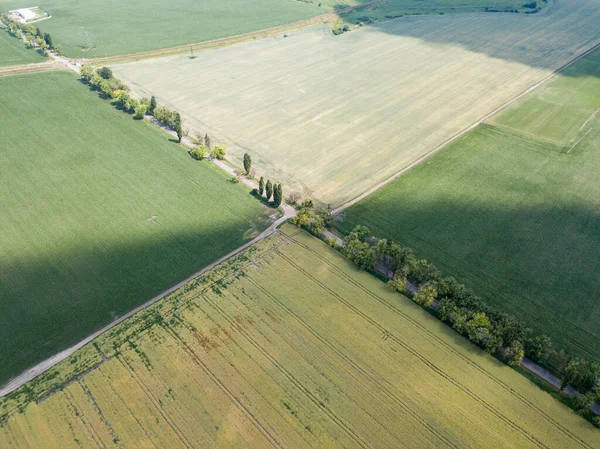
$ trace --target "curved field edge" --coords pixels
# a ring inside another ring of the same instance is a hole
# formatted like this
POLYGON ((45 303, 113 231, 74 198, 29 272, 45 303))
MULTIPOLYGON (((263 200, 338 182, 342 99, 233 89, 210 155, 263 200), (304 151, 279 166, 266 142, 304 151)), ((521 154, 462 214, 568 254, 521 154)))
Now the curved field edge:
MULTIPOLYGON (((83 3, 69 0, 42 0, 38 5, 53 17, 37 23, 41 30, 51 34, 55 43, 61 44, 66 55, 72 58, 83 58, 87 59, 127 54, 167 48, 253 32, 310 18, 327 12, 324 8, 308 3, 290 0, 253 0, 249 2, 241 0, 222 0, 218 2, 207 0, 178 0, 174 2, 165 2, 161 0, 133 0, 118 3, 94 0, 83 3)), ((11 0, 0 4, 3 11, 32 6, 24 0, 11 0)))
POLYGON ((281 231, 247 250, 107 333, 63 363, 0 402, 5 420, 0 428, 0 441, 20 441, 25 429, 29 429, 27 439, 32 448, 40 441, 70 447, 75 439, 90 445, 133 445, 152 442, 170 447, 194 447, 200 445, 274 447, 395 447, 419 443, 420 447, 485 447, 492 437, 499 447, 594 447, 598 431, 512 370, 500 365, 403 297, 392 292, 384 284, 358 269, 318 240, 286 224, 281 231), (147 421, 132 420, 131 416, 148 416, 147 421))

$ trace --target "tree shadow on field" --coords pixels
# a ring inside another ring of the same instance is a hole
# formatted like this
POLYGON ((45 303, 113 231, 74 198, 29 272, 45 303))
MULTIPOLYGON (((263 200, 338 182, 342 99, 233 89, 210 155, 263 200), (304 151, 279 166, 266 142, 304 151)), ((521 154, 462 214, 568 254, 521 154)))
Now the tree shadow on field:
MULTIPOLYGON (((356 32, 361 33, 381 33, 401 37, 410 37, 438 47, 458 47, 472 52, 484 54, 491 58, 520 63, 532 67, 556 70, 583 52, 600 43, 600 0, 575 0, 568 2, 560 2, 549 0, 548 5, 536 14, 494 13, 490 12, 436 15, 408 16, 369 25, 356 32)), ((562 73, 569 76, 581 76, 589 74, 570 69, 562 73)), ((600 76, 600 68, 595 68, 593 76, 600 76)), ((337 39, 347 38, 343 35, 337 39)), ((598 55, 595 62, 600 60, 598 55)))
MULTIPOLYGON (((124 242, 120 244, 98 242, 92 247, 72 247, 52 256, 52 260, 28 259, 3 259, 0 271, 0 304, 3 310, 0 319, 0 385, 26 369, 71 346, 121 316, 247 242, 248 227, 256 227, 254 234, 262 231, 268 223, 242 223, 238 220, 217 227, 213 224, 204 228, 195 228, 182 232, 167 230, 154 235, 152 240, 124 242)), ((47 237, 59 241, 60 237, 47 237)), ((148 226, 154 226, 149 220, 148 226)))
POLYGON ((597 293, 600 289, 600 216, 594 207, 575 206, 531 207, 525 205, 508 209, 483 206, 470 199, 463 201, 442 199, 443 194, 427 196, 427 200, 410 200, 411 192, 399 190, 386 189, 385 196, 371 201, 367 199, 343 212, 343 219, 336 225, 341 232, 347 233, 356 225, 365 225, 379 238, 391 238, 414 250, 418 257, 429 259, 446 275, 452 275, 491 305, 523 318, 529 327, 548 335, 571 353, 600 362, 600 310, 597 306, 597 293))

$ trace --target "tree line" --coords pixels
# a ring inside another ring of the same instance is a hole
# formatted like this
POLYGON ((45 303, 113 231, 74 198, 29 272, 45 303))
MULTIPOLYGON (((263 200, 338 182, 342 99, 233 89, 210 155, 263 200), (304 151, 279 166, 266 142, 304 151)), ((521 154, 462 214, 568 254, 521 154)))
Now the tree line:
MULTIPOLYGON (((154 95, 150 99, 144 98, 138 101, 129 94, 129 88, 114 76, 111 69, 107 67, 95 69, 91 66, 86 65, 81 68, 81 80, 97 91, 102 98, 112 100, 112 104, 119 109, 133 115, 137 119, 143 119, 146 114, 152 116, 161 123, 175 132, 180 144, 184 135, 181 116, 178 112, 168 108, 159 106, 154 95)), ((226 145, 214 145, 208 133, 197 137, 198 144, 189 150, 189 155, 198 160, 202 160, 210 154, 214 159, 222 160, 226 159, 226 145)), ((264 192, 268 203, 272 197, 274 207, 279 207, 283 200, 283 190, 281 184, 273 184, 269 179, 265 187, 264 180, 261 176, 258 192, 262 197, 264 192)), ((252 160, 250 155, 247 152, 242 160, 247 177, 251 175, 252 160)), ((239 181, 236 175, 235 180, 239 181)))
MULTIPOLYGON (((397 292, 406 293, 409 281, 419 289, 412 297, 415 302, 432 310, 437 317, 474 343, 508 365, 519 366, 525 356, 548 369, 561 379, 563 389, 570 386, 579 392, 569 399, 569 405, 600 428, 600 416, 594 416, 588 407, 595 402, 600 403, 600 364, 569 356, 545 335, 535 333, 518 317, 501 311, 489 305, 453 277, 443 275, 440 270, 426 259, 418 258, 410 248, 404 247, 392 240, 378 238, 366 227, 358 225, 345 238, 342 247, 334 239, 326 239, 327 243, 336 248, 347 258, 366 271, 384 274, 388 279, 388 285, 397 292)), ((327 226, 333 224, 331 213, 318 212, 305 202, 291 222, 320 237, 327 226)))
POLYGON ((265 197, 267 202, 273 199, 273 207, 279 207, 283 200, 283 191, 282 184, 272 183, 271 180, 267 180, 265 184, 265 178, 261 175, 257 192, 261 197, 265 197))
POLYGON ((7 15, 3 14, 0 19, 7 25, 9 33, 15 37, 21 39, 25 39, 29 46, 33 48, 37 48, 42 55, 47 56, 49 51, 52 50, 58 54, 63 55, 62 46, 59 44, 54 44, 51 34, 42 32, 39 27, 36 27, 32 24, 23 24, 12 20, 7 15))

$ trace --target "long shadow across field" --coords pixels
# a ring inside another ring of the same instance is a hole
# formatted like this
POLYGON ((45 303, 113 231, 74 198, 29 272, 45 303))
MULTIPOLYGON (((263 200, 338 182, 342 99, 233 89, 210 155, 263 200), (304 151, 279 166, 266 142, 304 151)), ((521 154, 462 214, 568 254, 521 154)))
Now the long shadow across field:
MULTIPOLYGON (((549 0, 548 5, 536 14, 496 13, 450 14, 425 16, 407 16, 368 26, 362 30, 373 33, 382 33, 415 38, 436 46, 458 47, 494 58, 521 63, 532 67, 554 69, 560 67, 557 61, 567 62, 585 50, 600 43, 600 0, 575 0, 571 1, 549 0)), ((569 76, 578 76, 578 72, 570 72, 569 76)), ((347 34, 336 38, 348 38, 347 34)), ((368 16, 368 7, 364 14, 368 16)))
MULTIPOLYGON (((0 272, 0 301, 3 311, 0 317, 0 385, 19 373, 54 354, 73 345, 104 326, 240 246, 253 236, 240 233, 239 223, 232 223, 216 229, 190 226, 190 229, 173 230, 151 240, 142 238, 137 241, 126 241, 119 245, 98 242, 94 247, 76 246, 45 259, 21 259, 3 260, 0 272)), ((160 218, 147 226, 161 227, 160 218)), ((46 239, 57 239, 49 234, 46 239)))
POLYGON ((345 233, 358 224, 367 225, 378 236, 396 239, 440 267, 444 273, 455 276, 491 304, 525 319, 529 326, 550 336, 571 353, 600 361, 600 310, 597 293, 600 288, 600 191, 594 180, 599 166, 597 141, 583 142, 572 152, 547 144, 534 145, 523 137, 486 125, 478 128, 453 145, 345 211, 339 226, 345 233))

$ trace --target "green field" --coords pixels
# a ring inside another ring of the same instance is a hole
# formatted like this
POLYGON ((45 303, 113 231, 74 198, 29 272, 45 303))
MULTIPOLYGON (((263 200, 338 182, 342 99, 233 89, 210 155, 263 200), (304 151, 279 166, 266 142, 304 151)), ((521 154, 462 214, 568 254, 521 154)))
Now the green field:
MULTIPOLYGON (((468 1, 446 0, 428 0, 426 3, 421 0, 389 0, 366 6, 347 14, 343 15, 342 20, 347 23, 354 24, 362 22, 367 24, 370 20, 377 21, 383 21, 414 14, 450 14, 461 13, 511 11, 518 10, 519 12, 532 11, 533 8, 524 8, 523 5, 528 2, 521 0, 472 0, 468 1)), ((547 4, 540 0, 538 6, 542 8, 547 4)))
MULTIPOLYGON (((328 11, 313 4, 291 0, 179 0, 172 1, 158 0, 130 0, 117 2, 102 0, 41 0, 37 4, 53 17, 38 23, 43 32, 50 32, 55 43, 61 44, 66 55, 75 58, 92 58, 134 53, 215 39, 259 30, 313 17, 328 11)), ((6 11, 20 7, 35 6, 25 0, 11 0, 0 3, 0 10, 6 11)))
POLYGON ((209 133, 214 140, 228 145, 231 160, 240 166, 244 152, 251 153, 257 173, 284 183, 287 192, 295 190, 322 202, 337 205, 356 197, 394 174, 537 82, 600 41, 600 0, 574 0, 568 3, 557 3, 537 14, 457 14, 403 17, 335 36, 323 25, 222 48, 198 52, 195 60, 183 54, 113 66, 114 72, 139 96, 156 95, 160 103, 169 105, 183 114, 185 126, 199 133, 209 133))
POLYGON ((600 52, 596 51, 514 104, 491 121, 496 126, 482 125, 458 141, 344 212, 345 219, 340 228, 346 232, 358 223, 370 226, 377 235, 393 237, 411 247, 472 288, 489 303, 522 317, 533 328, 550 336, 571 353, 600 361, 600 309, 596 298, 600 283, 600 182, 600 122, 595 113, 600 106, 600 52))
POLYGON ((227 175, 207 163, 192 160, 184 150, 147 122, 139 122, 100 99, 70 73, 60 73, 0 77, 0 146, 2 190, 0 194, 0 339, 0 383, 60 349, 70 345, 248 241, 266 226, 268 211, 249 195, 247 190, 230 182, 227 175))
POLYGON ((47 59, 32 49, 27 49, 24 43, 20 40, 12 36, 6 31, 0 27, 0 66, 6 66, 22 64, 43 62, 47 59))
POLYGON ((597 429, 513 370, 490 357, 424 311, 304 232, 285 224, 284 229, 189 284, 156 305, 115 328, 8 399, 0 400, 0 447, 57 449, 109 447, 144 448, 286 448, 295 449, 500 448, 590 449, 598 447, 600 437, 597 429))

